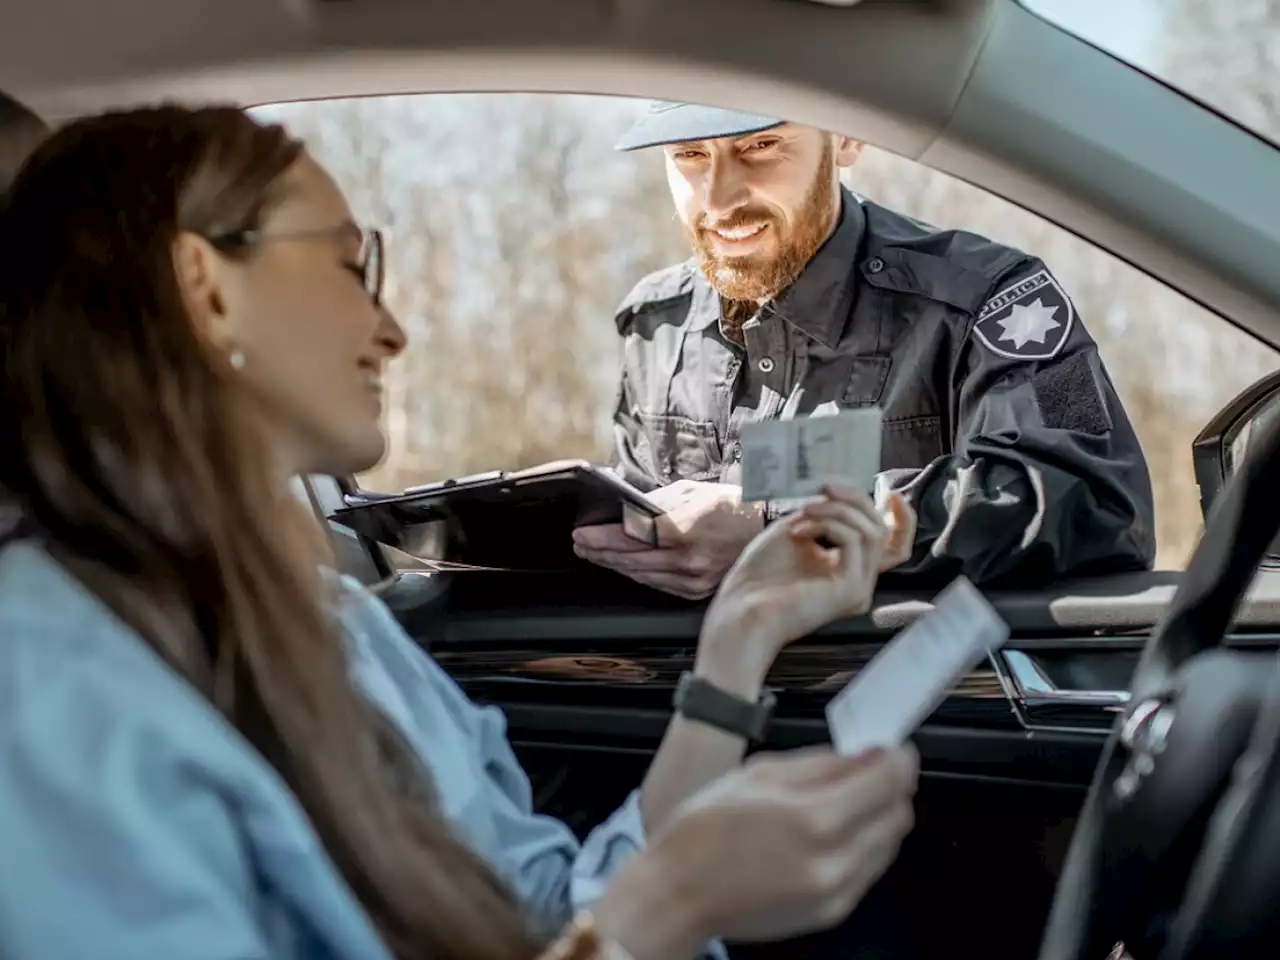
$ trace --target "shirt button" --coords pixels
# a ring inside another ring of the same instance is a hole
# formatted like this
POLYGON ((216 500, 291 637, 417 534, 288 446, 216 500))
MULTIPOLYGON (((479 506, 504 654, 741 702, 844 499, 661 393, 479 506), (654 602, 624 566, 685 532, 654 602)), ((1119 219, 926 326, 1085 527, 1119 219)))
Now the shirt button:
POLYGON ((758 369, 763 373, 767 374, 773 371, 775 366, 774 360, 769 357, 763 357, 758 362, 758 369))
POLYGON ((881 258, 875 257, 866 262, 866 268, 869 273, 873 274, 877 274, 883 271, 885 267, 885 263, 881 258))
POLYGON ((733 461, 740 461, 742 456, 742 442, 736 441, 732 444, 731 451, 731 457, 733 461))

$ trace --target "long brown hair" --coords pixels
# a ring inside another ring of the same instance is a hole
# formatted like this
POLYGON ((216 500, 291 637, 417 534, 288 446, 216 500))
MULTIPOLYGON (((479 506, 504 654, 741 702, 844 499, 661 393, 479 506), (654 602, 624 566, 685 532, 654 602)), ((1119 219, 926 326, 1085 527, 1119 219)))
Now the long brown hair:
POLYGON ((322 599, 313 524, 273 475, 266 439, 226 363, 209 353, 187 315, 173 265, 173 241, 182 230, 210 237, 256 228, 275 200, 277 183, 303 151, 280 127, 259 125, 238 109, 162 107, 101 116, 72 123, 43 142, 19 172, 0 222, 0 482, 57 557, 249 738, 294 790, 330 855, 397 958, 524 958, 536 952, 520 909, 494 874, 454 836, 433 805, 425 771, 389 723, 351 687, 341 638, 322 599))

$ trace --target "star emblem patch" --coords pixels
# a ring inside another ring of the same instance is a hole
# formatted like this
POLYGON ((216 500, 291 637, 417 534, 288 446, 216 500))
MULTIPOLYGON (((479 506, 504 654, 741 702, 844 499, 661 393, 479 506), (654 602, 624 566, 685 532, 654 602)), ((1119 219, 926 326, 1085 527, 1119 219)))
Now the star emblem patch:
POLYGON ((1059 353, 1066 342, 1075 320, 1074 307, 1065 292, 1047 270, 1041 270, 996 294, 988 301, 979 314, 974 332, 986 348, 997 355, 1011 359, 1030 360, 1051 359, 1059 353))

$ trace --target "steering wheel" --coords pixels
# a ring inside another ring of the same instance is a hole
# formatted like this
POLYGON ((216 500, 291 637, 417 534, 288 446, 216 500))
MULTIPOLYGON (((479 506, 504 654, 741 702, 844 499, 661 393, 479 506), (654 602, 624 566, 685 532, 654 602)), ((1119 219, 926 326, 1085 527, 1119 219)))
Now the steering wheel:
POLYGON ((1244 462, 1212 508, 1204 534, 1163 617, 1145 647, 1134 675, 1131 697, 1107 743, 1069 847, 1042 944, 1040 960, 1082 960, 1126 955, 1112 948, 1122 941, 1138 960, 1194 960, 1280 956, 1280 681, 1276 656, 1223 648, 1222 641, 1270 543, 1280 529, 1280 421, 1279 417, 1260 435, 1256 453, 1244 462))

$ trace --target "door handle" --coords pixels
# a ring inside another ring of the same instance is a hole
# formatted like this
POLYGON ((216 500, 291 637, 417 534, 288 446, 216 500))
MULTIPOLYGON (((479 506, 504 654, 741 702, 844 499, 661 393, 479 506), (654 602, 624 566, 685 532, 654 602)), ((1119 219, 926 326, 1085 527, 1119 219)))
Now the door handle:
POLYGON ((1069 705, 1086 707, 1091 706, 1107 709, 1119 709, 1129 702, 1130 694, 1124 690, 1094 690, 1063 688, 1058 686, 1033 658, 1025 652, 1017 650, 1004 650, 999 653, 1003 658, 1018 698, 1029 703, 1069 705))

